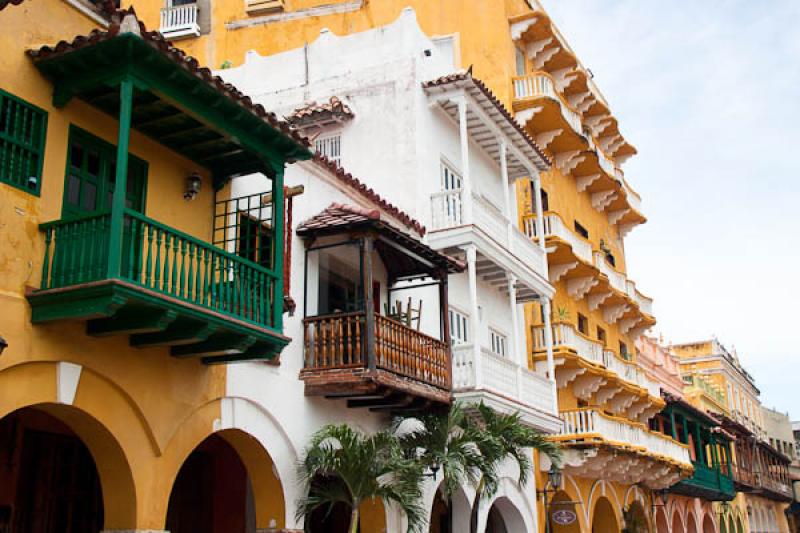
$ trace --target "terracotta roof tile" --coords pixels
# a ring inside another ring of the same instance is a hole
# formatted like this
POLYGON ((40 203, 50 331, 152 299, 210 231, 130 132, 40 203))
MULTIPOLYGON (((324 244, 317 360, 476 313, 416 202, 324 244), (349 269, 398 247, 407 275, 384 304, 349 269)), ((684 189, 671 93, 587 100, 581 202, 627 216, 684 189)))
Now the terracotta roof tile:
POLYGON ((288 122, 294 125, 299 126, 317 122, 321 120, 332 119, 340 121, 351 120, 355 115, 348 105, 343 102, 336 96, 332 96, 328 102, 320 103, 312 102, 302 107, 295 109, 293 113, 285 118, 288 122))
POLYGON ((319 153, 315 153, 313 161, 328 171, 339 181, 357 192, 369 201, 375 204, 382 210, 415 231, 422 237, 426 232, 426 228, 418 221, 386 200, 371 188, 367 187, 364 183, 350 174, 337 164, 319 153))
POLYGON ((516 120, 489 88, 479 79, 472 76, 470 72, 464 71, 449 74, 423 83, 423 88, 431 88, 466 81, 470 82, 485 95, 488 99, 525 140, 542 160, 548 165, 552 165, 552 162, 542 150, 536 142, 516 120))
POLYGON ((137 18, 133 7, 116 11, 110 16, 110 24, 108 30, 94 30, 87 36, 75 36, 70 43, 62 40, 54 46, 43 46, 36 50, 28 50, 28 55, 35 60, 42 60, 68 53, 112 39, 119 34, 123 25, 138 24, 140 38, 179 66, 185 69, 214 89, 262 120, 272 128, 279 131, 301 146, 310 147, 309 141, 287 123, 278 119, 274 113, 267 112, 262 105, 253 103, 250 97, 244 94, 231 84, 224 81, 221 77, 213 75, 210 69, 200 66, 198 60, 190 56, 167 40, 158 31, 148 31, 144 24, 137 18), (127 17, 133 15, 133 20, 127 17))

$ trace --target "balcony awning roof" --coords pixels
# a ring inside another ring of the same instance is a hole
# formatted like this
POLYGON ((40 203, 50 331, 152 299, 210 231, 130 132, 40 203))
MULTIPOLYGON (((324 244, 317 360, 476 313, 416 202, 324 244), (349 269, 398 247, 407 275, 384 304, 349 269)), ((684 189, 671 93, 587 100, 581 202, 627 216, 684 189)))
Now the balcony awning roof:
POLYGON ((381 218, 380 210, 371 210, 355 206, 334 203, 320 213, 298 225, 296 232, 299 236, 310 237, 332 235, 362 230, 375 232, 378 236, 375 246, 391 276, 397 278, 425 273, 433 275, 442 270, 451 273, 462 272, 465 268, 463 262, 434 250, 418 240, 404 233, 381 218))
POLYGON ((207 69, 199 66, 198 61, 173 46, 158 33, 148 31, 131 9, 113 13, 108 31, 95 30, 89 35, 27 51, 37 67, 54 85, 53 105, 60 108, 75 97, 117 118, 120 105, 119 83, 125 79, 134 81, 132 127, 212 172, 216 186, 221 186, 226 178, 254 172, 273 174, 273 169, 285 163, 311 158, 307 140, 282 121, 207 69))

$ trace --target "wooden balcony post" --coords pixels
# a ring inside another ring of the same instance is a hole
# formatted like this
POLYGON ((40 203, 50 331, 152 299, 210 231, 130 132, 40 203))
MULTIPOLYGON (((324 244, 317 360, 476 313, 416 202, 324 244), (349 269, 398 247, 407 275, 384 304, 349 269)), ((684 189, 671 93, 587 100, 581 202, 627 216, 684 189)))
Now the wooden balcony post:
POLYGON ((273 310, 273 327, 278 331, 282 331, 283 319, 283 292, 285 271, 283 267, 285 259, 284 254, 285 239, 284 224, 284 215, 285 211, 284 202, 285 195, 284 184, 284 171, 283 164, 273 166, 274 174, 272 181, 273 254, 272 270, 275 274, 272 306, 273 310))
POLYGON ((439 289, 440 315, 442 336, 442 340, 445 344, 447 352, 449 355, 446 370, 446 380, 448 389, 452 389, 452 376, 453 370, 451 333, 449 319, 449 302, 448 279, 448 272, 443 269, 439 271, 439 289))
POLYGON ((459 124, 462 185, 462 194, 463 224, 471 224, 473 221, 473 202, 472 193, 473 189, 471 181, 469 162, 469 142, 467 118, 467 105, 466 96, 462 95, 457 101, 458 108, 459 124))
POLYGON ((676 425, 675 414, 674 409, 670 409, 670 414, 671 428, 672 438, 677 441, 678 441, 677 430, 676 425))
POLYGON ((479 323, 480 321, 478 305, 477 286, 477 249, 475 245, 469 245, 465 247, 467 263, 470 310, 470 335, 473 351, 473 370, 475 374, 475 387, 480 388, 482 379, 481 366, 481 347, 479 323))
POLYGON ((122 252, 123 242, 124 213, 127 187, 128 156, 132 109, 133 87, 133 80, 126 78, 120 82, 120 109, 118 123, 118 132, 115 183, 113 192, 109 234, 109 251, 107 277, 111 279, 120 277, 121 273, 122 252))
POLYGON ((373 274, 372 255, 374 247, 374 238, 371 236, 364 236, 362 242, 363 286, 363 294, 365 318, 365 338, 367 361, 367 366, 370 371, 376 371, 376 322, 375 317, 372 286, 373 284, 373 274))

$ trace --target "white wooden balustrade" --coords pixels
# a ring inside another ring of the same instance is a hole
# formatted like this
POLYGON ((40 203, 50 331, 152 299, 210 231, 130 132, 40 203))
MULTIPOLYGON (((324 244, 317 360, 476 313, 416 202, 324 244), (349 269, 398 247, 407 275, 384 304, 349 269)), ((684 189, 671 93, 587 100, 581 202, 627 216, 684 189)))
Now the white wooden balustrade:
POLYGON ((649 431, 644 425, 621 418, 609 416, 602 412, 592 409, 583 408, 572 410, 562 411, 560 417, 564 423, 560 435, 577 438, 599 438, 607 442, 639 448, 656 455, 662 456, 684 464, 691 464, 688 448, 665 435, 649 431))
POLYGON ((613 288, 625 294, 627 293, 627 283, 626 276, 609 265, 604 256, 601 252, 595 252, 595 265, 600 271, 602 273, 608 277, 613 288))
POLYGON ((636 192, 632 188, 627 182, 621 174, 620 176, 620 181, 621 181, 626 194, 629 205, 635 210, 640 213, 642 213, 641 196, 636 192))
MULTIPOLYGON (((557 237, 569 244, 576 256, 589 263, 592 263, 592 245, 573 231, 568 228, 558 214, 548 214, 543 217, 543 224, 545 237, 557 237)), ((537 242, 539 237, 536 226, 536 219, 535 215, 525 215, 523 222, 523 227, 527 236, 537 242)))
POLYGON ((197 4, 184 4, 171 7, 162 8, 160 12, 160 32, 167 38, 174 39, 179 37, 196 36, 200 36, 200 29, 198 23, 198 8, 197 4))
POLYGON ((512 400, 522 405, 548 413, 556 411, 553 400, 552 384, 548 379, 518 364, 509 358, 498 355, 485 348, 480 349, 480 365, 474 364, 475 350, 471 343, 453 346, 453 388, 455 393, 477 389, 484 390, 512 400), (479 365, 481 370, 479 376, 476 369, 479 365))
MULTIPOLYGON (((566 346, 574 349, 580 357, 598 364, 603 364, 603 347, 601 343, 591 340, 577 332, 572 325, 564 323, 556 323, 552 325, 553 333, 553 346, 566 346)), ((544 326, 533 326, 534 351, 541 352, 546 350, 546 345, 544 337, 544 326)))
POLYGON ((552 99, 559 103, 561 114, 564 119, 577 134, 583 135, 582 121, 580 115, 572 109, 563 99, 556 90, 554 81, 549 74, 543 73, 535 73, 530 75, 515 77, 513 78, 514 98, 519 100, 532 98, 545 97, 552 99))

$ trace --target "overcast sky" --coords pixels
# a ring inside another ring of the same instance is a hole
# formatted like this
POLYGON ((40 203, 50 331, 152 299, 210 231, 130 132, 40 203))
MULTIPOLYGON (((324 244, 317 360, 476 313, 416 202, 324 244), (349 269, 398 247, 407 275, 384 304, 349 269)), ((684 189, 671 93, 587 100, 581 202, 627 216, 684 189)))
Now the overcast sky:
POLYGON ((800 1, 644 0, 543 0, 547 9, 608 100, 623 134, 640 152, 623 166, 627 179, 642 196, 648 223, 633 230, 625 241, 630 276, 644 293, 655 298, 656 330, 675 343, 717 336, 726 345, 737 349, 741 362, 755 378, 764 404, 800 418, 800 188, 798 170, 800 154, 800 1))

